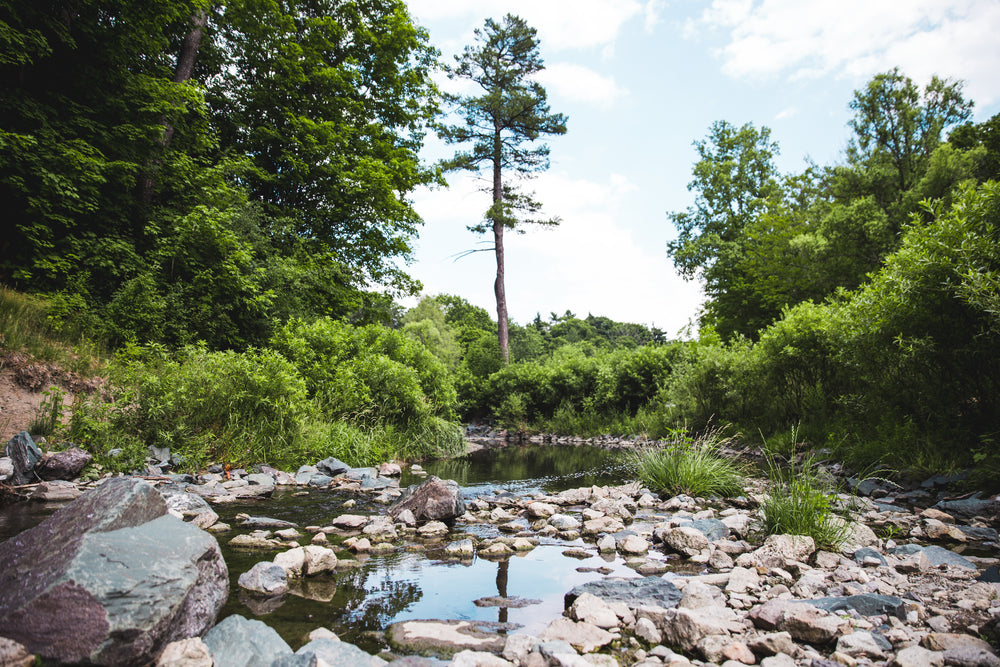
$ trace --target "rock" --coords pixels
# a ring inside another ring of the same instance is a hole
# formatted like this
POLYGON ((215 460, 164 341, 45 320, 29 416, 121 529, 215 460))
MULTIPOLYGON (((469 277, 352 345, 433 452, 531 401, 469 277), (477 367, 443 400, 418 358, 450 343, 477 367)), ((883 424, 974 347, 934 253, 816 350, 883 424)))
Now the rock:
POLYGON ((680 526, 694 528, 703 534, 709 542, 713 542, 727 538, 730 531, 729 527, 724 521, 710 518, 705 518, 681 522, 680 526))
POLYGON ((754 566, 767 568, 780 567, 787 567, 790 562, 805 562, 815 550, 814 540, 808 536, 784 535, 772 535, 767 538, 762 546, 753 552, 740 555, 736 560, 736 564, 742 567, 750 567, 754 566))
POLYGON ((582 525, 579 520, 574 517, 564 514, 553 514, 548 520, 548 524, 560 531, 575 531, 580 529, 582 525))
POLYGON ((564 595, 565 608, 569 608, 578 597, 584 593, 590 593, 607 602, 621 602, 631 607, 638 607, 644 605, 656 605, 668 609, 676 606, 682 597, 682 593, 673 583, 659 577, 619 578, 611 577, 576 586, 564 595))
POLYGON ((247 619, 240 615, 230 615, 204 635, 203 640, 208 647, 214 661, 215 667, 270 667, 274 661, 292 654, 292 650, 274 629, 260 621, 247 619))
POLYGON ((402 472, 401 467, 399 464, 392 462, 383 462, 378 468, 378 474, 382 477, 399 477, 402 472))
POLYGON ((115 477, 61 509, 37 526, 0 544, 0 624, 4 634, 47 659, 68 662, 152 662, 167 643, 201 634, 210 627, 228 595, 228 571, 213 536, 168 514, 164 498, 144 480, 115 477))
POLYGON ((276 596, 284 594, 288 591, 287 573, 283 567, 272 562, 263 561, 257 563, 249 570, 238 577, 238 585, 248 591, 267 596, 276 596))
POLYGON ((763 657, 773 656, 779 654, 793 654, 796 648, 791 636, 788 632, 783 631, 781 632, 769 633, 749 638, 748 643, 748 647, 756 656, 763 657))
POLYGON ((0 664, 4 667, 33 667, 36 663, 35 656, 30 653, 23 645, 11 639, 4 637, 0 637, 0 664))
POLYGON ((442 521, 450 523, 465 513, 466 509, 459 485, 454 480, 442 480, 434 475, 420 483, 408 487, 396 501, 389 507, 389 515, 394 518, 407 509, 411 510, 418 521, 442 521))
POLYGON ((597 548, 600 553, 614 553, 617 549, 617 542, 613 535, 605 535, 597 541, 597 548))
POLYGON ((866 559, 874 559, 884 566, 888 564, 884 556, 874 549, 869 547, 863 547, 858 549, 853 553, 852 558, 859 564, 863 564, 866 559))
POLYGON ((694 556, 700 554, 702 550, 707 549, 709 545, 709 539, 699 530, 691 526, 680 526, 672 529, 663 535, 664 544, 674 551, 689 556, 694 556))
POLYGON ((789 655, 784 653, 780 653, 773 656, 764 658, 761 662, 761 667, 795 667, 797 662, 789 655))
MULTIPOLYGON (((385 660, 369 654, 352 644, 331 638, 318 638, 311 641, 295 652, 295 656, 312 657, 316 659, 315 665, 330 667, 379 667, 387 664, 385 660)), ((275 663, 273 667, 282 667, 286 657, 275 663)))
POLYGON ((254 531, 250 533, 238 535, 232 538, 228 543, 229 547, 240 549, 279 549, 283 548, 287 545, 279 539, 275 539, 271 537, 272 533, 269 531, 254 531))
POLYGON ((473 541, 470 539, 463 539, 446 545, 445 550, 447 555, 454 558, 471 558, 475 552, 475 547, 473 541))
POLYGON ((8 456, 0 456, 0 480, 5 481, 13 475, 14 468, 12 459, 8 456))
POLYGON ((218 515, 201 496, 184 491, 173 485, 164 485, 158 488, 163 496, 170 511, 177 514, 183 519, 192 523, 200 528, 206 529, 218 522, 218 515))
POLYGON ((258 486, 262 487, 262 491, 273 492, 276 485, 275 480, 271 475, 260 473, 255 473, 246 476, 246 480, 250 486, 258 486))
POLYGON ((611 633, 591 623, 585 622, 575 622, 569 618, 561 617, 552 621, 539 636, 541 640, 561 640, 565 641, 575 648, 584 653, 592 653, 601 647, 611 643, 616 638, 611 633))
POLYGON ((77 446, 72 448, 45 456, 35 465, 34 472, 39 478, 46 481, 59 480, 72 480, 79 476, 84 467, 92 461, 92 455, 77 446))
POLYGON ((41 450, 36 445, 27 431, 22 431, 9 440, 5 449, 5 455, 12 460, 13 470, 9 480, 12 485, 21 485, 35 482, 33 471, 42 454, 41 450))
POLYGON ((857 631, 840 636, 837 640, 836 651, 854 658, 863 657, 878 660, 884 659, 886 655, 892 648, 888 641, 881 637, 877 638, 871 632, 861 631, 857 631))
POLYGON ((802 603, 789 605, 786 609, 779 623, 779 629, 786 631, 797 641, 818 645, 826 644, 832 641, 849 630, 851 624, 848 620, 827 612, 812 605, 802 603))
POLYGON ((944 661, 942 653, 930 651, 920 646, 910 646, 899 651, 888 663, 888 667, 940 667, 944 661))
POLYGON ((956 542, 963 542, 967 541, 966 535, 957 526, 952 523, 946 523, 936 519, 924 519, 923 524, 923 529, 925 534, 928 539, 932 540, 956 542))
POLYGON ((659 645, 662 641, 662 634, 654 623, 648 618, 643 617, 637 620, 634 629, 635 635, 646 642, 652 645, 659 645))
POLYGON ((617 545, 619 551, 625 554, 637 555, 647 553, 650 545, 645 539, 637 535, 632 534, 624 537, 617 545))
POLYGON ((447 534, 449 529, 447 525, 440 521, 430 521, 419 528, 417 532, 421 537, 428 538, 433 538, 442 536, 447 534))
POLYGON ((756 589, 760 584, 760 578, 756 570, 740 567, 735 567, 731 570, 729 580, 725 587, 726 593, 745 593, 752 589, 756 589))
POLYGON ((607 516, 602 516, 584 521, 581 531, 583 535, 598 535, 602 533, 607 533, 612 534, 624 530, 624 523, 619 519, 607 516))
POLYGON ((82 493, 73 482, 61 480, 39 483, 33 490, 29 497, 32 500, 42 502, 68 502, 80 497, 82 493))
POLYGON ((860 594, 844 597, 831 597, 805 600, 807 603, 829 612, 833 612, 851 609, 863 616, 887 615, 894 616, 902 620, 906 620, 906 612, 903 600, 897 597, 874 594, 860 594))
POLYGON ((334 457, 330 457, 316 463, 315 468, 321 473, 332 478, 345 474, 352 468, 334 457))
POLYGON ((680 607, 667 610, 659 626, 666 644, 689 651, 695 647, 702 638, 708 635, 728 635, 733 632, 742 632, 743 628, 734 611, 726 607, 716 606, 691 609, 680 607))
POLYGON ((946 664, 956 667, 1000 667, 1000 659, 990 650, 979 649, 968 647, 959 647, 945 650, 943 654, 944 660, 946 664))
POLYGON ((326 487, 334 481, 332 477, 319 473, 315 473, 308 478, 307 485, 311 487, 326 487))
POLYGON ((954 552, 939 546, 934 545, 928 546, 922 546, 914 544, 907 544, 890 549, 889 553, 899 556, 906 556, 921 552, 927 556, 931 566, 936 567, 943 565, 973 570, 977 570, 977 567, 970 561, 954 552))
POLYGON ((343 514, 333 519, 331 523, 332 527, 342 530, 359 530, 369 523, 369 516, 349 514, 343 514))
POLYGON ((484 651, 499 654, 504 648, 507 638, 497 632, 503 627, 495 623, 458 620, 408 620, 390 624, 386 629, 386 638, 391 647, 405 653, 416 653, 446 658, 464 650, 484 651))
POLYGON ((943 500, 934 505, 935 508, 954 516, 969 520, 979 516, 987 517, 1000 515, 1000 501, 980 498, 978 493, 968 498, 953 500, 943 500))
POLYGON ((921 642, 924 647, 933 651, 946 651, 950 649, 967 648, 992 652, 992 648, 989 643, 977 637, 962 633, 950 633, 932 632, 924 637, 921 642))
POLYGON ((717 606, 723 606, 726 604, 725 597, 719 588, 702 582, 697 580, 692 580, 685 585, 683 591, 683 596, 678 606, 692 609, 704 607, 717 606))
POLYGON ((156 667, 213 667, 213 660, 208 646, 199 637, 195 637, 173 642, 167 645, 156 661, 156 667))
POLYGON ((557 510, 556 506, 548 503, 540 502, 531 502, 526 509, 526 512, 530 518, 536 519, 543 518, 549 518, 556 514, 557 510))
POLYGON ((617 628, 619 620, 616 614, 605 601, 589 593, 582 593, 567 610, 571 619, 590 623, 604 629, 617 628))
POLYGON ((310 544, 305 546, 300 546, 278 554, 274 558, 274 564, 281 567, 288 577, 307 577, 336 570, 337 558, 333 550, 325 547, 310 544))
POLYGON ((255 517, 241 514, 236 517, 241 527, 247 528, 269 530, 279 530, 289 528, 299 528, 298 524, 288 521, 266 517, 255 517))

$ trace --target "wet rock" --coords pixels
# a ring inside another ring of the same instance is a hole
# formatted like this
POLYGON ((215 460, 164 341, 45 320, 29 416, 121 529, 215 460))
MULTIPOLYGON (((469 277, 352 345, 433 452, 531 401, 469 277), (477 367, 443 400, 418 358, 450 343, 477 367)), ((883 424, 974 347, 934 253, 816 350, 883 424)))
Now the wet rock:
POLYGON ((233 615, 226 618, 204 635, 203 639, 213 658, 215 667, 270 667, 274 661, 292 654, 291 648, 274 629, 260 621, 248 619, 240 615, 233 615))
POLYGON ((534 502, 529 504, 526 510, 529 517, 536 519, 542 518, 542 519, 551 517, 555 514, 557 510, 556 506, 548 503, 540 502, 534 502))
POLYGON ((213 662, 209 648, 199 637, 195 637, 169 643, 159 656, 156 663, 156 667, 213 667, 213 662))
POLYGON ((499 654, 504 648, 507 638, 497 632, 504 628, 500 624, 459 620, 408 620, 390 624, 386 629, 386 638, 390 646, 402 652, 447 658, 464 650, 482 651, 499 654))
POLYGON ((466 508, 459 485, 453 480, 442 480, 434 475, 420 483, 408 487, 396 501, 389 507, 389 515, 394 518, 407 509, 411 510, 418 521, 442 521, 450 523, 465 513, 466 508))
POLYGON ((315 545, 307 545, 294 548, 276 555, 273 562, 284 570, 288 577, 309 577, 328 572, 335 571, 337 563, 336 555, 331 549, 315 545))
POLYGON ((306 484, 311 487, 325 487, 334 482, 334 478, 320 473, 315 473, 310 476, 306 484))
POLYGON ((299 528, 298 524, 288 521, 266 517, 256 517, 243 514, 239 514, 236 518, 239 526, 246 528, 269 530, 279 530, 287 528, 299 528))
POLYGON ((463 539, 446 545, 445 550, 448 556, 455 558, 471 558, 475 552, 475 547, 473 541, 470 539, 463 539))
POLYGON ((359 530, 369 523, 370 519, 367 515, 342 514, 332 520, 331 525, 335 528, 348 531, 355 530, 359 530))
POLYGON ((440 521, 430 521, 419 528, 417 532, 421 537, 428 538, 440 537, 447 534, 449 530, 447 525, 440 521))
POLYGON ((278 549, 286 547, 285 543, 278 539, 273 538, 271 531, 254 531, 250 533, 238 535, 232 538, 228 543, 229 547, 240 549, 278 549))
POLYGON ((163 496, 170 511, 181 518, 201 528, 206 529, 218 522, 218 515, 201 496, 184 491, 173 485, 163 485, 158 489, 163 496))
POLYGON ((10 483, 14 485, 22 485, 36 481, 33 470, 43 454, 26 430, 22 431, 8 441, 5 450, 5 455, 11 459, 13 470, 9 478, 10 483))
POLYGON ((602 516, 584 521, 581 532, 585 535, 597 535, 603 533, 608 533, 612 534, 624 530, 624 523, 619 519, 607 516, 602 516))
POLYGON ((4 634, 50 660, 131 663, 152 662, 166 643, 200 634, 210 627, 228 595, 228 572, 214 537, 168 514, 164 499, 149 483, 133 478, 112 478, 39 524, 0 545, 0 624, 4 634))
POLYGON ((577 598, 584 593, 590 593, 607 602, 621 602, 631 607, 637 607, 645 605, 657 605, 663 608, 675 607, 682 598, 682 593, 673 583, 659 577, 640 577, 638 578, 606 578, 574 587, 564 597, 565 607, 569 608, 577 598))
POLYGON ((643 538, 637 535, 632 534, 624 537, 617 545, 618 550, 627 555, 637 555, 646 553, 649 549, 649 543, 643 538))
POLYGON ((79 476, 84 467, 91 462, 92 456, 82 448, 73 447, 64 451, 50 454, 42 457, 35 466, 34 471, 38 478, 45 481, 60 480, 72 480, 79 476))
POLYGON ((249 570, 238 577, 238 585, 245 590, 267 596, 276 596, 284 594, 288 591, 287 573, 283 567, 272 562, 263 561, 256 564, 249 570))

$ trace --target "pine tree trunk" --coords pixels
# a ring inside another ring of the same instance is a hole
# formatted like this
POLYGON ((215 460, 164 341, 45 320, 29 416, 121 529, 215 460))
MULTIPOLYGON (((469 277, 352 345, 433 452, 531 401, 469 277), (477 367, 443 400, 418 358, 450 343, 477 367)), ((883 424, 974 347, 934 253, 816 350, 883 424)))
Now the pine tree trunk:
POLYGON ((493 177, 493 200, 496 213, 493 222, 493 227, 495 246, 495 253, 497 264, 497 273, 494 288, 497 304, 498 326, 498 341, 502 360, 504 364, 509 363, 509 341, 507 307, 504 282, 504 254, 503 237, 504 225, 499 205, 503 198, 501 171, 501 141, 499 128, 497 129, 494 142, 493 177))

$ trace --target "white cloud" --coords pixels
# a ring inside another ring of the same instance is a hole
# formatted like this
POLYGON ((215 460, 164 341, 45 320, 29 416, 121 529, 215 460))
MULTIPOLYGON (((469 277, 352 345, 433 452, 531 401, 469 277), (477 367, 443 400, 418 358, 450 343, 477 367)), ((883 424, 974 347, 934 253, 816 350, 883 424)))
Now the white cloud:
POLYGON ((720 52, 724 71, 732 77, 789 75, 794 78, 834 75, 862 79, 894 67, 922 83, 933 74, 966 80, 968 97, 986 105, 1000 97, 1000 53, 995 36, 1000 32, 1000 3, 991 0, 813 0, 714 0, 702 14, 697 26, 688 25, 688 35, 695 26, 728 30, 728 41, 720 52))
MULTIPOLYGON (((653 324, 675 336, 695 315, 703 299, 699 286, 679 278, 666 257, 664 242, 643 243, 630 228, 636 223, 624 214, 624 205, 637 188, 625 175, 611 174, 603 180, 574 179, 564 173, 544 172, 529 184, 544 204, 544 214, 559 216, 563 221, 557 228, 531 229, 524 234, 505 234, 506 289, 511 317, 524 324, 536 315, 570 310, 583 317, 590 313, 622 321, 653 324)), ((414 275, 425 284, 425 293, 457 293, 493 313, 494 305, 492 289, 495 265, 492 252, 478 253, 453 262, 455 253, 476 247, 477 238, 464 230, 464 226, 480 219, 489 195, 477 191, 477 180, 465 174, 447 190, 423 191, 415 197, 415 207, 427 223, 420 240, 414 275)))
POLYGON ((536 78, 550 91, 563 96, 572 101, 590 104, 604 108, 609 108, 628 95, 628 91, 620 87, 612 77, 608 77, 582 65, 561 62, 548 65, 545 70, 539 72, 536 78))
POLYGON ((775 120, 781 120, 793 117, 798 114, 798 108, 793 106, 794 107, 788 107, 782 110, 775 115, 775 120))
POLYGON ((409 0, 408 5, 411 13, 419 23, 450 19, 469 20, 471 26, 480 27, 486 18, 501 19, 507 12, 520 16, 537 29, 544 48, 548 50, 575 48, 606 47, 613 44, 622 25, 635 17, 644 17, 648 23, 650 8, 637 0, 481 0, 477 2, 449 0, 409 0))

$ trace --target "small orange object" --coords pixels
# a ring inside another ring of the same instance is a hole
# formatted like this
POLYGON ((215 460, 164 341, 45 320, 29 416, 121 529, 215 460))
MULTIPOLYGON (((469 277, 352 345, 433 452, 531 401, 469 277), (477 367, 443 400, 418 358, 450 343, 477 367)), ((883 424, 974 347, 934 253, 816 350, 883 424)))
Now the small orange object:
POLYGON ((224 467, 225 476, 227 480, 231 480, 231 475, 230 471, 231 469, 231 465, 227 463, 224 467))

